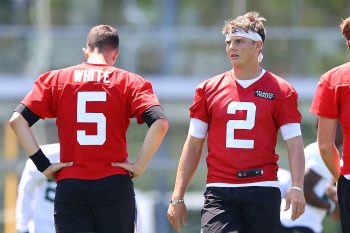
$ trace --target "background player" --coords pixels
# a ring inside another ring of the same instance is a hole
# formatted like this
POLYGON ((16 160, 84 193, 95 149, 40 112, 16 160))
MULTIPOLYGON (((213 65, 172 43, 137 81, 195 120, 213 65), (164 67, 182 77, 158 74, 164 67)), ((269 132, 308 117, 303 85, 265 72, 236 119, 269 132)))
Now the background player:
MULTIPOLYGON (((350 201, 349 197, 350 187, 350 107, 350 64, 349 62, 334 68, 322 75, 318 84, 312 104, 309 111, 319 116, 319 121, 317 137, 321 155, 326 165, 337 182, 337 190, 340 213, 342 229, 343 233, 350 233, 350 201), (343 132, 344 137, 343 144, 343 167, 340 166, 340 159, 339 152, 335 145, 334 140, 338 121, 340 122, 343 132)), ((350 50, 350 16, 340 23, 341 30, 346 42, 349 52, 350 50)))
POLYGON ((119 36, 116 29, 108 25, 99 25, 91 29, 87 37, 86 48, 82 49, 88 62, 66 68, 47 72, 38 78, 32 89, 17 108, 10 121, 12 127, 25 151, 33 161, 37 168, 49 178, 57 178, 57 187, 55 199, 55 226, 57 232, 113 232, 130 233, 134 232, 135 208, 135 201, 133 185, 131 176, 136 177, 142 174, 161 143, 168 127, 168 122, 165 117, 159 102, 152 89, 152 85, 141 77, 128 71, 113 67, 119 55, 119 36), (52 165, 40 148, 30 127, 40 118, 56 118, 56 122, 61 150, 60 163, 52 165), (130 123, 130 118, 137 118, 139 123, 146 122, 149 128, 135 163, 126 162, 128 158, 126 136, 126 132, 130 123))
MULTIPOLYGON (((54 203, 53 205, 56 189, 56 183, 54 180, 48 179, 40 172, 36 168, 32 161, 28 159, 24 168, 22 174, 18 188, 18 195, 16 205, 16 229, 18 233, 55 233, 53 212, 54 214, 54 203)), ((60 148, 58 143, 39 146, 53 164, 59 162, 59 158, 60 148)))
POLYGON ((304 163, 303 144, 300 127, 301 116, 297 108, 297 94, 293 87, 283 79, 260 67, 259 63, 262 58, 261 52, 265 38, 264 18, 260 17, 257 12, 250 12, 225 23, 223 31, 225 38, 227 55, 232 65, 233 69, 203 82, 197 87, 193 103, 189 110, 191 119, 188 136, 183 148, 178 168, 176 180, 171 202, 168 209, 168 219, 177 232, 181 230, 181 223, 187 223, 187 212, 184 200, 185 192, 197 168, 205 139, 208 133, 208 154, 206 159, 208 170, 204 207, 201 214, 201 229, 203 233, 212 232, 268 233, 281 232, 280 216, 280 203, 281 199, 277 175, 278 166, 277 164, 278 156, 275 152, 278 130, 280 128, 287 147, 289 162, 292 173, 292 187, 287 195, 287 210, 292 203, 292 220, 297 219, 304 211, 303 181, 304 163))
MULTIPOLYGON (((337 205, 336 188, 334 181, 331 174, 325 165, 320 154, 317 141, 308 145, 304 150, 306 163, 306 167, 304 181, 304 190, 306 202, 304 214, 294 221, 290 220, 290 211, 285 211, 281 208, 281 221, 284 233, 292 233, 296 232, 305 233, 321 233, 323 228, 323 221, 327 213, 328 214, 336 218, 336 215, 339 219, 339 210, 337 205)), ((280 184, 281 184, 283 190, 290 188, 290 172, 279 169, 278 175, 280 184)), ((343 139, 340 125, 338 126, 335 141, 336 146, 340 149, 343 139)), ((282 201, 281 207, 283 207, 285 202, 285 197, 281 190, 283 200, 282 201)))

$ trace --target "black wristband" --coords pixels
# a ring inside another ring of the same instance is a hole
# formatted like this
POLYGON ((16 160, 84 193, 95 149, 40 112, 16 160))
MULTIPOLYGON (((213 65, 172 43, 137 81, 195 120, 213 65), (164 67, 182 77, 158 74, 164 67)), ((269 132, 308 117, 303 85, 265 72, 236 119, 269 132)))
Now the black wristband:
POLYGON ((51 162, 49 160, 42 151, 40 148, 36 153, 28 157, 33 161, 33 162, 39 171, 42 172, 48 168, 51 164, 51 162))

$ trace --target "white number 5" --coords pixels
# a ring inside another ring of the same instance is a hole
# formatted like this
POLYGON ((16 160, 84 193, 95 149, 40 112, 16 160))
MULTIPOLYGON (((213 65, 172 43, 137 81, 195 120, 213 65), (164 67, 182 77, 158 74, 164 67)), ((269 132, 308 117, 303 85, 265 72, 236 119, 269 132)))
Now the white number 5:
POLYGON ((247 116, 245 120, 229 120, 227 124, 226 133, 226 147, 229 148, 254 148, 254 140, 235 139, 234 134, 235 129, 245 129, 250 130, 254 127, 255 123, 256 106, 254 103, 250 102, 231 102, 228 106, 227 113, 230 114, 235 114, 237 109, 238 110, 246 110, 247 112, 247 116))
POLYGON ((103 145, 106 140, 106 118, 103 113, 90 113, 86 112, 86 103, 89 101, 106 101, 106 92, 78 92, 77 105, 77 122, 90 123, 97 123, 97 135, 87 135, 85 130, 77 130, 77 140, 80 145, 103 145))

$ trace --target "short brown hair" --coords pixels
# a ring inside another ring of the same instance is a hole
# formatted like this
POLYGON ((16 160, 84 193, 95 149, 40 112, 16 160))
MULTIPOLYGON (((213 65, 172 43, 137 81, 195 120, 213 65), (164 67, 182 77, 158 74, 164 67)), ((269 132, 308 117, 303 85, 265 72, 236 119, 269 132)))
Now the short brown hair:
POLYGON ((87 47, 91 49, 98 48, 99 52, 103 52, 108 49, 117 49, 119 46, 119 37, 118 33, 116 29, 108 25, 100 25, 93 27, 89 32, 87 38, 87 44, 86 42, 87 47))
POLYGON ((340 26, 342 33, 346 40, 350 40, 350 17, 349 17, 345 19, 341 22, 340 26))
POLYGON ((265 35, 266 33, 265 28, 263 22, 267 20, 266 19, 262 17, 260 17, 258 12, 256 12, 252 11, 247 13, 242 16, 238 16, 237 18, 233 19, 226 20, 223 29, 223 34, 226 34, 233 31, 243 30, 247 32, 250 30, 259 34, 264 42, 265 40, 265 35))

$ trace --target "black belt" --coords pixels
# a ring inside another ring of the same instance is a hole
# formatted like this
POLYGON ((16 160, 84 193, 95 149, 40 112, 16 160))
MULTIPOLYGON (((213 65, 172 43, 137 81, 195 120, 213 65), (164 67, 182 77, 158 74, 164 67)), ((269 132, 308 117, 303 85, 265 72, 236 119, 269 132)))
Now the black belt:
POLYGON ((244 178, 260 176, 263 174, 263 170, 259 168, 255 169, 249 170, 238 171, 236 174, 237 178, 244 178))

